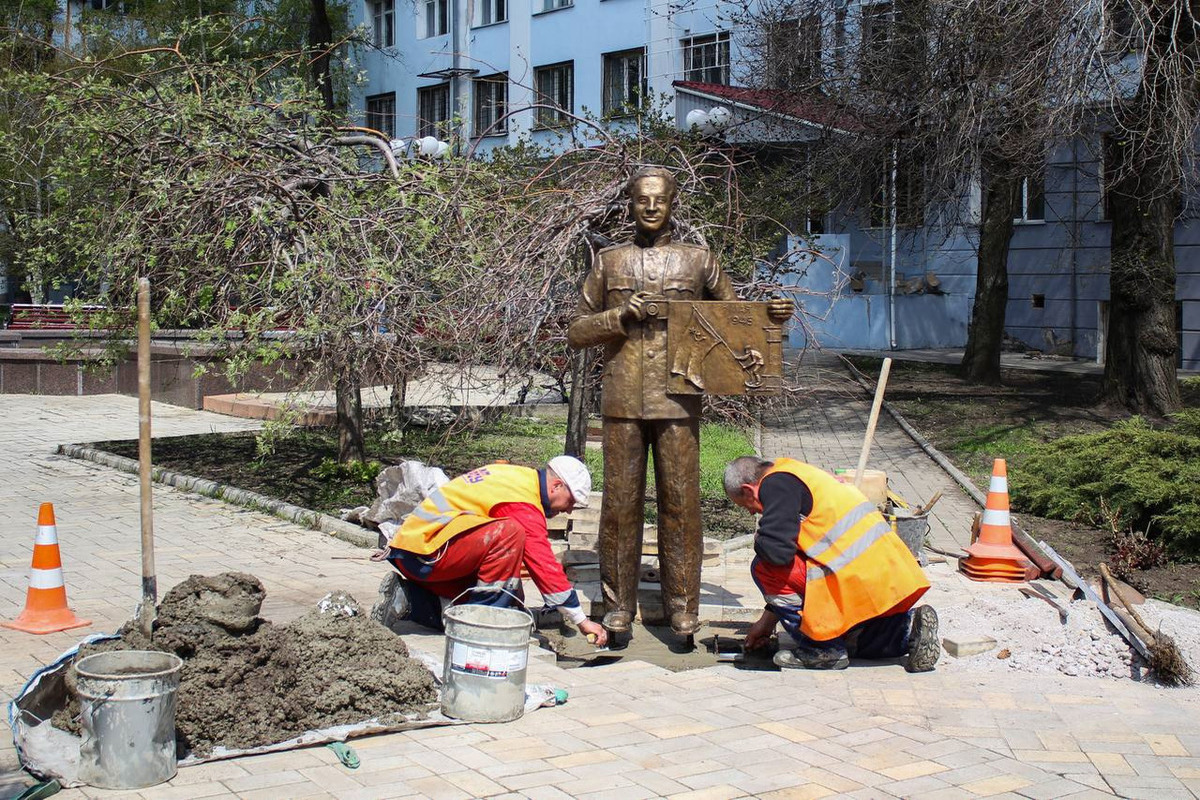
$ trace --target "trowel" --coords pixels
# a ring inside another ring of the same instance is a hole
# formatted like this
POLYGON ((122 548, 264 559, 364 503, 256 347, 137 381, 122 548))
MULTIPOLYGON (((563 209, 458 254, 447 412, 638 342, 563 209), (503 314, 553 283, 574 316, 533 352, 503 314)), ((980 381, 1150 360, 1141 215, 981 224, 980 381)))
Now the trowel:
POLYGON ((714 635, 713 642, 713 652, 715 653, 717 662, 743 662, 745 659, 745 652, 743 643, 727 639, 723 645, 718 635, 714 635))

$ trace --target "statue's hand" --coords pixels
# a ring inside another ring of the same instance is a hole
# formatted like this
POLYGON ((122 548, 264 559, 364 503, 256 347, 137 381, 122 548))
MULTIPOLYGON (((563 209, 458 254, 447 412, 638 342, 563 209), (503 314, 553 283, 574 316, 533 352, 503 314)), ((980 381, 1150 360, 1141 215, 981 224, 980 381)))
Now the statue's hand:
POLYGON ((769 300, 767 312, 769 317, 773 322, 782 323, 791 318, 795 310, 795 305, 793 300, 789 298, 779 298, 769 300))
POLYGON ((646 311, 645 306, 647 301, 651 296, 649 292, 643 291, 639 291, 631 295, 625 302, 621 309, 620 317, 624 322, 641 321, 646 318, 646 311))

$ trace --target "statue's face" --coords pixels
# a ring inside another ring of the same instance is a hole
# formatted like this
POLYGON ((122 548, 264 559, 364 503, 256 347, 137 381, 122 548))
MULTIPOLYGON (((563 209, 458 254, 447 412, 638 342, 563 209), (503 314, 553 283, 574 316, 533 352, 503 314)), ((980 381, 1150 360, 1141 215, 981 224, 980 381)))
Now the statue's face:
POLYGON ((630 204, 631 213, 639 231, 655 235, 669 223, 672 196, 667 179, 651 176, 641 178, 634 184, 630 204))

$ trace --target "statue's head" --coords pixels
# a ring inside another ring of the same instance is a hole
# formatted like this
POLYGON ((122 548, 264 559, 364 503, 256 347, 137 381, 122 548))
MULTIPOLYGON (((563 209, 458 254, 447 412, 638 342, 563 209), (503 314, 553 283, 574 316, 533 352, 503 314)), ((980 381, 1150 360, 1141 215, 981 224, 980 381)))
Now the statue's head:
POLYGON ((668 169, 655 166, 640 169, 632 175, 626 186, 626 192, 629 198, 630 211, 639 232, 653 235, 665 229, 669 224, 672 204, 677 190, 677 181, 668 169))

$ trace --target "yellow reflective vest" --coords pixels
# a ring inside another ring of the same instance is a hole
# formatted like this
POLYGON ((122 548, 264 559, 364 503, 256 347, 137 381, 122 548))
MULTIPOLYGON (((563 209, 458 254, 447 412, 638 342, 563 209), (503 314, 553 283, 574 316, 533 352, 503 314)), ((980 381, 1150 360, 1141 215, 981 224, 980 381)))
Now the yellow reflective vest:
POLYGON ((405 518, 389 543, 391 547, 423 555, 432 554, 453 537, 493 520, 489 513, 496 505, 509 502, 526 503, 542 508, 539 474, 535 469, 505 464, 491 464, 459 476, 444 484, 429 495, 405 518))
POLYGON ((781 458, 762 476, 783 472, 799 478, 810 490, 813 500, 813 510, 799 525, 797 544, 807 563, 801 630, 813 640, 823 641, 842 635, 857 624, 874 618, 908 610, 931 586, 912 553, 894 532, 878 510, 857 488, 840 482, 823 470, 795 459, 781 458))

